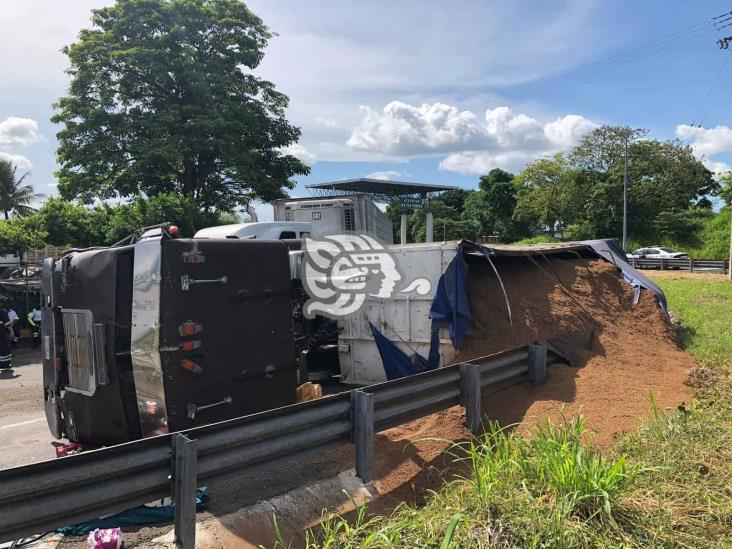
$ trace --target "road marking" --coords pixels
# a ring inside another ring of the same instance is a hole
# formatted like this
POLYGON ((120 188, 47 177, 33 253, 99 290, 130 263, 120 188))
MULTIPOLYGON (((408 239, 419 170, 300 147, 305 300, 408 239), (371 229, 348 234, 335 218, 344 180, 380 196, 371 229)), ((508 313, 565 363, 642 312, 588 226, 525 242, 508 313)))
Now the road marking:
POLYGON ((21 426, 30 424, 38 422, 45 421, 46 418, 42 417, 43 418, 37 418, 29 420, 19 422, 7 425, 1 426, 0 425, 0 430, 8 429, 21 426))

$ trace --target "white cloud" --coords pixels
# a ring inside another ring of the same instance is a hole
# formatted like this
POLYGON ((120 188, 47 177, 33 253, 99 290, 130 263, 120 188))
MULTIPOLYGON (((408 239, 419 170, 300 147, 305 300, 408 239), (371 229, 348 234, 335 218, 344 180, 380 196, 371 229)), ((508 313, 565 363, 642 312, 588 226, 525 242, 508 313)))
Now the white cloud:
POLYGON ((563 149, 567 149, 572 147, 577 144, 584 135, 595 129, 598 125, 582 116, 573 114, 569 114, 545 125, 544 132, 549 140, 556 146, 563 149))
POLYGON ((449 155, 441 161, 439 166, 441 170, 471 175, 484 174, 495 168, 500 168, 511 171, 517 171, 532 161, 543 156, 548 156, 551 152, 518 151, 496 152, 467 151, 449 155))
POLYGON ((679 125, 676 129, 676 136, 683 140, 689 141, 693 150, 696 155, 700 156, 704 155, 709 156, 724 152, 732 152, 732 128, 723 125, 719 125, 710 129, 700 128, 687 125, 679 125))
POLYGON ((298 143, 295 143, 281 149, 282 153, 288 154, 294 156, 306 165, 310 166, 314 164, 316 160, 315 155, 310 152, 302 145, 298 143))
POLYGON ((398 101, 391 101, 379 112, 367 107, 360 107, 364 115, 362 122, 354 128, 346 145, 356 150, 389 154, 401 156, 459 150, 481 144, 486 139, 476 115, 469 111, 460 111, 455 107, 441 103, 425 104, 417 107, 398 101))
POLYGON ((398 171, 394 170, 386 170, 382 171, 376 171, 368 174, 364 177, 370 179, 388 180, 392 180, 396 178, 402 177, 402 173, 398 171))
POLYGON ((10 161, 12 164, 16 166, 19 172, 24 172, 30 170, 33 166, 29 159, 21 155, 12 154, 5 152, 0 151, 0 160, 10 161))
POLYGON ((714 161, 706 158, 702 160, 702 161, 705 166, 712 172, 717 176, 720 176, 732 171, 732 166, 731 166, 724 162, 718 161, 714 161))
POLYGON ((569 114, 545 124, 523 113, 516 113, 506 105, 486 110, 482 120, 475 113, 442 103, 423 104, 416 106, 393 100, 381 112, 362 106, 363 120, 354 129, 346 144, 354 150, 400 157, 410 156, 450 154, 440 164, 441 169, 469 174, 483 173, 494 167, 516 169, 536 158, 567 149, 576 144, 582 136, 598 125, 581 115, 569 114))
POLYGON ((0 146, 23 146, 38 142, 41 138, 39 131, 39 124, 34 120, 29 118, 9 117, 0 123, 0 146))

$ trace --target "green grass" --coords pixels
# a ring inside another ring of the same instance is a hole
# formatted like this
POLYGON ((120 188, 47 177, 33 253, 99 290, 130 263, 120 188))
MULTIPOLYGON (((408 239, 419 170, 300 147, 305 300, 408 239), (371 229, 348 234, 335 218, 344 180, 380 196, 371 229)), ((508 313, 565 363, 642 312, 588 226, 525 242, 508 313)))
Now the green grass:
POLYGON ((660 412, 649 394, 649 418, 637 432, 623 436, 612 450, 601 452, 594 447, 581 417, 571 418, 558 425, 546 422, 522 438, 493 424, 484 436, 450 448, 454 458, 466 462, 468 473, 449 482, 439 491, 431 494, 422 508, 401 505, 389 516, 370 516, 366 507, 360 507, 354 518, 326 512, 322 527, 307 533, 307 548, 416 547, 524 547, 528 548, 551 547, 732 547, 732 387, 727 370, 732 357, 732 337, 729 332, 732 315, 732 283, 688 279, 660 281, 668 297, 673 314, 683 322, 682 342, 704 367, 695 399, 669 416, 660 412))
POLYGON ((732 282, 717 279, 704 281, 680 277, 678 278, 657 280, 667 296, 673 318, 680 323, 679 336, 680 342, 696 359, 702 366, 716 366, 732 363, 732 282))

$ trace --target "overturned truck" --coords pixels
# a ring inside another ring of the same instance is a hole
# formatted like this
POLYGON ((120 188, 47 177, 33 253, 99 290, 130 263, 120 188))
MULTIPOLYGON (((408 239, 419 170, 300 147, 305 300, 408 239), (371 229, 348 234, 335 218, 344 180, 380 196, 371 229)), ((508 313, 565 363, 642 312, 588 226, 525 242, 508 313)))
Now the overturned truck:
MULTIPOLYGON (((108 445, 235 417, 294 403, 298 384, 327 372, 347 385, 366 385, 466 360, 542 339, 541 329, 517 322, 522 313, 506 278, 517 272, 560 280, 553 264, 591 258, 612 265, 613 276, 639 293, 642 287, 656 294, 665 310, 664 295, 650 280, 627 264, 620 248, 612 240, 525 247, 488 247, 469 242, 394 246, 382 250, 395 262, 402 284, 389 298, 373 291, 356 312, 333 318, 304 318, 303 311, 308 298, 303 289, 302 251, 298 242, 226 239, 175 239, 166 225, 143 232, 136 241, 114 247, 72 251, 57 261, 46 259, 42 273, 44 396, 49 428, 55 437, 91 445, 108 445), (420 289, 410 283, 416 279, 428 282, 420 289)), ((544 341, 569 360, 574 348, 588 344, 592 335, 582 322, 555 327, 544 341)), ((378 252, 362 256, 370 276, 384 277, 378 270, 378 252)))
POLYGON ((135 244, 70 252, 57 261, 45 259, 42 272, 42 348, 45 412, 53 436, 92 445, 114 444, 290 404, 295 401, 296 372, 291 324, 291 287, 287 246, 280 241, 174 239, 165 227, 147 230, 135 244))

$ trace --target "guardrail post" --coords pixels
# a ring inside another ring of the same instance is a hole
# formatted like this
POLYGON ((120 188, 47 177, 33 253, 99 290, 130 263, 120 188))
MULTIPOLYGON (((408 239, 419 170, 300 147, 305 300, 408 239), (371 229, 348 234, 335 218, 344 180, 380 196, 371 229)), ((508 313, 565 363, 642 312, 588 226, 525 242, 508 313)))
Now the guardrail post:
POLYGON ((481 429, 481 399, 482 395, 481 384, 481 374, 479 364, 462 363, 459 368, 460 374, 461 400, 466 412, 466 424, 470 431, 475 434, 479 433, 481 429))
POLYGON ((633 268, 636 268, 636 259, 637 258, 633 257, 631 259, 631 264, 633 268))
POLYGON ((690 272, 694 272, 694 259, 690 257, 689 260, 689 270, 690 272))
POLYGON ((174 531, 176 545, 183 549, 195 549, 197 471, 197 441, 190 439, 184 435, 178 433, 175 437, 174 458, 174 500, 175 504, 174 531))
POLYGON ((356 457, 356 475, 365 483, 370 483, 373 479, 374 412, 374 394, 359 390, 355 390, 351 393, 352 403, 352 416, 356 457))
POLYGON ((547 347, 540 344, 530 344, 529 347, 528 364, 529 368, 528 373, 528 379, 532 385, 540 385, 544 384, 546 380, 547 362, 547 347))
POLYGON ((661 258, 660 261, 660 270, 667 270, 667 263, 665 258, 661 258))

